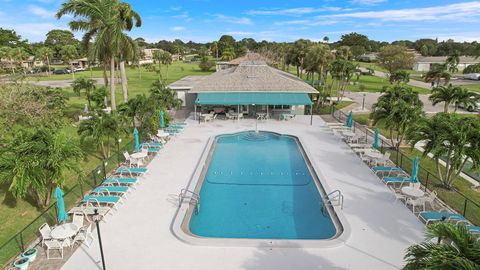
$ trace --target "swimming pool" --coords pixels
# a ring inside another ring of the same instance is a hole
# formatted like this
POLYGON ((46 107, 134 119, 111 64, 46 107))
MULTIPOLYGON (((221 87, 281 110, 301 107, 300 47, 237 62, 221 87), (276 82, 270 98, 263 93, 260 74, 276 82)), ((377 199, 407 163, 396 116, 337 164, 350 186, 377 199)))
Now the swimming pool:
POLYGON ((183 231, 192 236, 202 238, 257 239, 300 240, 317 240, 334 239, 342 233, 342 227, 333 208, 324 204, 322 198, 325 193, 299 141, 296 137, 269 132, 248 132, 216 136, 212 143, 194 190, 200 195, 200 203, 197 210, 192 203, 186 213, 181 226, 183 231))

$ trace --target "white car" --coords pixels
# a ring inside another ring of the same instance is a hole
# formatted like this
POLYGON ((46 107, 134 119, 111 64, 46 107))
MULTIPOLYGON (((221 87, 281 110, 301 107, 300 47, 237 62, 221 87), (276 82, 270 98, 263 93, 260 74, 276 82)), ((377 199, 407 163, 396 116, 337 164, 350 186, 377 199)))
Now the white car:
POLYGON ((464 74, 463 77, 464 79, 473 80, 480 80, 480 73, 467 73, 469 74, 464 74))
POLYGON ((470 112, 477 111, 480 109, 480 101, 476 101, 475 104, 469 104, 465 109, 463 104, 462 104, 457 105, 461 108, 463 108, 470 112))
POLYGON ((74 68, 75 72, 85 71, 87 69, 84 67, 76 67, 78 68, 74 68))

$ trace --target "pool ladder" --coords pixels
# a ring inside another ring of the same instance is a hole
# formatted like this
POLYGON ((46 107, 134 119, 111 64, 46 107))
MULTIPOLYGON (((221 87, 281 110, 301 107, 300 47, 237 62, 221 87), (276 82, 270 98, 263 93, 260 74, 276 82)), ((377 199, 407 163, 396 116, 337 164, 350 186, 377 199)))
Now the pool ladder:
POLYGON ((344 199, 344 197, 340 190, 334 190, 328 194, 323 198, 324 202, 324 205, 334 205, 333 202, 337 202, 337 206, 341 206, 341 209, 343 209, 344 199))
POLYGON ((184 199, 189 198, 189 204, 194 206, 195 215, 196 213, 197 215, 200 209, 200 196, 199 194, 195 192, 184 188, 185 189, 182 189, 179 195, 179 206, 181 206, 184 200, 184 199))

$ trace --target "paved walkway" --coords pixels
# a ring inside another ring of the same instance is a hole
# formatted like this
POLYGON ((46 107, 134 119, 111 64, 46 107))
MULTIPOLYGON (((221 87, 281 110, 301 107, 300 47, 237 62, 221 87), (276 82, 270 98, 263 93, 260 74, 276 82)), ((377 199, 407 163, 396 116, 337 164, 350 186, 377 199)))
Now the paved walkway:
MULTIPOLYGON (((422 240, 425 226, 400 202, 393 202, 393 195, 369 169, 358 158, 347 145, 340 141, 324 126, 324 122, 317 115, 314 119, 314 126, 309 125, 310 116, 297 116, 293 121, 281 122, 274 120, 259 124, 259 129, 279 132, 299 136, 310 154, 312 163, 318 168, 318 172, 325 182, 325 188, 327 192, 337 189, 341 189, 345 196, 345 205, 343 210, 335 209, 344 215, 347 221, 345 226, 351 233, 346 242, 335 248, 300 248, 196 246, 181 242, 173 235, 171 226, 177 210, 177 194, 189 182, 208 139, 214 135, 255 129, 255 121, 247 119, 239 122, 218 120, 211 123, 201 124, 188 119, 189 124, 185 131, 168 144, 149 166, 150 173, 119 209, 102 224, 102 237, 108 269, 173 269, 177 270, 256 269, 260 270, 305 269, 396 269, 402 268, 405 249, 409 246, 422 240)), ((62 269, 69 270, 99 269, 100 258, 98 244, 96 240, 90 248, 82 247, 68 260, 62 269)))

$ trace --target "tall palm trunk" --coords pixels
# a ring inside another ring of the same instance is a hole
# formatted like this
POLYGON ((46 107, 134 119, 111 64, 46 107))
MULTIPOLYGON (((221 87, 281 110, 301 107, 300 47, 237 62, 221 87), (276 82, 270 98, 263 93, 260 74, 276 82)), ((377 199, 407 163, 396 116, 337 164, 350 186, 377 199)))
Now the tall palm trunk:
POLYGON ((128 84, 125 67, 125 61, 120 61, 120 66, 121 80, 123 97, 125 104, 128 100, 128 84))
POLYGON ((449 107, 449 103, 447 102, 445 102, 444 107, 444 113, 448 113, 449 107))
POLYGON ((46 58, 47 62, 48 69, 47 73, 47 76, 50 76, 51 68, 50 61, 48 56, 48 54, 46 58))
POLYGON ((168 81, 169 66, 167 63, 166 68, 166 81, 168 81))
POLYGON ((159 59, 159 78, 161 82, 162 80, 162 74, 161 63, 159 59))
POLYGON ((111 106, 112 110, 116 110, 116 95, 115 72, 115 61, 114 57, 111 57, 110 62, 110 81, 111 99, 111 106))
POLYGON ((108 83, 110 82, 108 82, 107 69, 107 65, 106 61, 104 61, 102 67, 103 65, 103 75, 105 87, 108 87, 108 83))
POLYGON ((72 79, 75 80, 75 71, 72 63, 71 62, 70 69, 71 67, 72 79))

